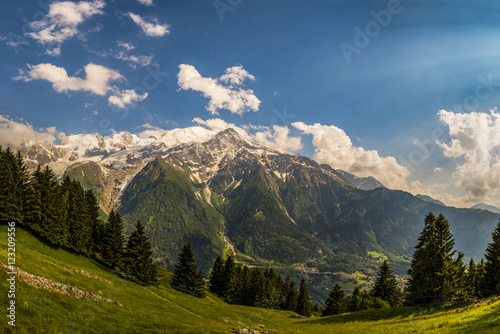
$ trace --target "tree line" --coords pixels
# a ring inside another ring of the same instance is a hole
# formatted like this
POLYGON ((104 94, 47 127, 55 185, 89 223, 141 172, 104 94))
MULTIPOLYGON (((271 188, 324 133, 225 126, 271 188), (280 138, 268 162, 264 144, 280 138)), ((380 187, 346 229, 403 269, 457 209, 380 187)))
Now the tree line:
POLYGON ((333 286, 325 303, 324 315, 329 315, 376 308, 398 307, 404 305, 412 306, 417 305, 440 304, 448 302, 466 301, 489 297, 493 295, 500 295, 500 221, 492 234, 492 241, 488 246, 485 254, 486 262, 482 259, 477 265, 472 257, 468 263, 464 264, 464 254, 454 249, 455 242, 449 227, 449 223, 442 214, 437 217, 430 212, 425 218, 424 228, 420 235, 411 263, 411 267, 408 273, 410 277, 403 291, 399 288, 394 274, 387 261, 383 262, 379 270, 375 284, 371 291, 363 291, 356 287, 351 295, 347 295, 338 283, 333 286))
MULTIPOLYGON (((271 268, 266 268, 263 272, 259 267, 250 268, 245 265, 236 264, 230 255, 225 261, 219 256, 212 267, 208 288, 227 303, 294 311, 305 316, 320 313, 324 316, 377 308, 385 308, 472 300, 500 294, 500 221, 492 234, 493 240, 487 247, 485 257, 487 261, 481 260, 477 265, 471 257, 468 265, 464 264, 463 253, 454 250, 454 240, 447 220, 442 214, 437 217, 431 212, 425 218, 424 228, 420 235, 408 274, 410 278, 403 290, 399 287, 396 276, 387 261, 383 261, 379 269, 373 288, 369 290, 362 290, 357 286, 349 296, 337 282, 331 289, 323 307, 317 304, 313 305, 308 296, 306 280, 302 279, 299 290, 289 275, 285 280, 271 268)), ((184 245, 175 269, 172 285, 175 289, 199 297, 204 297, 206 288, 202 272, 197 269, 193 253, 190 245, 184 245)))
MULTIPOLYGON (((209 290, 228 303, 241 305, 294 311, 307 317, 314 313, 320 314, 322 309, 319 304, 311 302, 308 293, 306 281, 302 278, 299 289, 289 275, 285 279, 272 268, 267 268, 263 271, 257 267, 250 268, 245 265, 236 264, 231 255, 224 261, 219 255, 214 263, 209 281, 209 290)), ((202 272, 198 270, 191 246, 188 244, 183 247, 178 260, 171 283, 173 288, 185 293, 201 298, 206 297, 206 287, 202 272)))
POLYGON ((92 190, 85 190, 79 182, 66 175, 59 183, 54 172, 47 166, 42 169, 39 164, 31 174, 27 170, 20 152, 14 153, 10 148, 4 149, 0 145, 0 223, 14 221, 30 230, 48 245, 62 248, 75 253, 87 256, 95 255, 102 258, 110 267, 120 269, 126 274, 140 283, 149 284, 156 282, 156 268, 152 263, 152 255, 151 246, 145 234, 143 225, 138 221, 135 229, 129 237, 127 243, 123 233, 123 224, 120 215, 112 210, 106 223, 101 221, 98 200, 92 190))

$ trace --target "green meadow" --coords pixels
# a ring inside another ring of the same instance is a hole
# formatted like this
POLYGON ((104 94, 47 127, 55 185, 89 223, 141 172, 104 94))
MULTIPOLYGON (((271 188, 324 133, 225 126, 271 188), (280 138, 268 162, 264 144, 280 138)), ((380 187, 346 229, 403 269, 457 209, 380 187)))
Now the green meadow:
MULTIPOLYGON (((7 324, 8 285, 6 271, 0 269, 0 303, 3 313, 0 317, 0 333, 24 333, 28 334, 43 333, 232 333, 239 328, 260 326, 261 330, 277 333, 500 333, 500 301, 485 303, 480 306, 464 310, 467 304, 448 305, 431 307, 406 307, 395 309, 372 310, 318 318, 290 318, 293 312, 229 305, 208 291, 207 298, 200 299, 180 293, 170 287, 172 272, 159 268, 160 284, 156 287, 145 287, 128 280, 106 267, 98 261, 47 246, 29 233, 18 227, 16 231, 16 266, 28 273, 73 286, 118 302, 121 306, 101 301, 77 299, 68 294, 32 287, 17 277, 16 290, 16 328, 7 324)), ((0 261, 7 264, 7 226, 1 225, 0 230, 0 261)))

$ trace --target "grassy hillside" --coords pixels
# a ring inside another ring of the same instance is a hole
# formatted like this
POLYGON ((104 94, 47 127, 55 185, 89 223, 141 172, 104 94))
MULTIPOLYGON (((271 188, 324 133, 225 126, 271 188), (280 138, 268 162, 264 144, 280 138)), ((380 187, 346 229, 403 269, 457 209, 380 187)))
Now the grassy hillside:
MULTIPOLYGON (((287 312, 228 305, 210 293, 203 299, 187 296, 170 288, 171 272, 160 268, 160 285, 156 287, 143 287, 122 278, 96 261, 48 247, 20 228, 16 228, 16 247, 17 265, 26 272, 77 287, 82 290, 98 294, 118 302, 121 306, 101 301, 77 299, 67 294, 32 287, 18 278, 16 298, 17 313, 16 332, 8 326, 5 314, 0 317, 0 333, 230 333, 239 328, 256 326, 262 324, 266 330, 276 333, 409 333, 415 332, 456 333, 496 333, 500 331, 500 301, 461 312, 456 312, 460 305, 436 308, 406 308, 386 310, 375 310, 322 318, 294 319, 288 317, 293 313, 287 312)), ((0 269, 0 304, 4 314, 7 303, 7 273, 0 269)), ((0 262, 7 263, 7 226, 0 226, 0 262)))

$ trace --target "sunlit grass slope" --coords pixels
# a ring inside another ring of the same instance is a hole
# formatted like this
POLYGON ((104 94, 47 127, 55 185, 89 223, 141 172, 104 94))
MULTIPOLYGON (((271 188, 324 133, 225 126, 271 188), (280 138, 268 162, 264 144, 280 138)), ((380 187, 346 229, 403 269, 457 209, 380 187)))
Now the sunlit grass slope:
MULTIPOLYGON (((374 310, 321 318, 292 319, 289 312, 270 310, 241 306, 229 305, 210 293, 203 300, 177 292, 170 287, 171 272, 160 268, 160 283, 158 287, 144 287, 123 278, 94 260, 49 247, 30 234, 20 228, 16 228, 16 247, 17 265, 26 272, 77 287, 82 290, 101 295, 117 302, 123 306, 100 301, 77 299, 67 294, 35 288, 18 279, 16 298, 16 331, 7 325, 6 307, 9 300, 7 296, 8 285, 6 272, 0 269, 0 305, 3 313, 0 317, 0 333, 217 333, 232 333, 235 329, 263 325, 265 329, 274 333, 428 333, 500 333, 500 301, 462 312, 455 313, 460 306, 452 306, 433 308, 407 308, 384 310, 374 310)), ((0 226, 0 262, 7 263, 7 226, 0 226)))

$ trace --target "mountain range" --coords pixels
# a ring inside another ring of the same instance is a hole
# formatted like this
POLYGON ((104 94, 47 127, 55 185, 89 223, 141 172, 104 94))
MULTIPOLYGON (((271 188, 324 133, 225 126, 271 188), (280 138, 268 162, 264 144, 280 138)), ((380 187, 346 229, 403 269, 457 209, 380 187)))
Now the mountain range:
POLYGON ((231 128, 218 133, 199 127, 193 127, 139 136, 123 132, 104 137, 97 135, 72 135, 62 144, 56 145, 45 142, 28 142, 21 147, 28 167, 33 168, 36 164, 49 165, 59 177, 70 175, 98 193, 104 213, 116 208, 124 218, 126 233, 130 232, 137 219, 142 221, 154 248, 156 263, 171 269, 183 244, 189 242, 195 251, 199 263, 206 273, 217 255, 233 254, 239 262, 257 265, 316 268, 318 272, 352 272, 357 270, 373 272, 379 265, 373 254, 381 254, 389 259, 398 273, 405 273, 426 215, 431 212, 444 214, 450 222, 457 249, 477 259, 482 257, 500 215, 494 212, 455 208, 401 191, 387 189, 374 178, 360 178, 302 156, 284 153, 249 142, 231 128))

